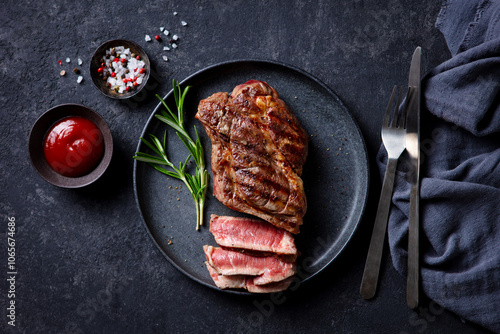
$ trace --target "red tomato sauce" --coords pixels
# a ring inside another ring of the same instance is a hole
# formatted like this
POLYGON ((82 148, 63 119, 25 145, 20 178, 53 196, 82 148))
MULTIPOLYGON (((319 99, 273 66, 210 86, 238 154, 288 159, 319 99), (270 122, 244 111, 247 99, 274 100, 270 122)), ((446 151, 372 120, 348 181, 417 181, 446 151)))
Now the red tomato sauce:
POLYGON ((48 163, 54 171, 64 176, 73 177, 78 177, 89 173, 96 167, 103 157, 104 149, 103 137, 101 132, 97 126, 91 121, 79 116, 71 116, 63 119, 57 122, 48 132, 44 141, 44 154, 48 163))

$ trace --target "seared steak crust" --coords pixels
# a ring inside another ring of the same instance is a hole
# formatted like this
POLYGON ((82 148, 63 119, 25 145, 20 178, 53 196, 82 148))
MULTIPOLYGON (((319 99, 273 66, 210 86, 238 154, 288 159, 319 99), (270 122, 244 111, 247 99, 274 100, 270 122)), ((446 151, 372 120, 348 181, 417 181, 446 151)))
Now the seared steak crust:
POLYGON ((216 93, 200 102, 196 118, 200 120, 212 142, 211 164, 214 177, 214 197, 230 208, 259 217, 278 227, 293 233, 299 233, 299 228, 307 208, 306 199, 300 174, 307 155, 307 135, 287 106, 279 97, 277 92, 265 82, 251 80, 246 83, 235 87, 231 95, 224 93, 216 93))

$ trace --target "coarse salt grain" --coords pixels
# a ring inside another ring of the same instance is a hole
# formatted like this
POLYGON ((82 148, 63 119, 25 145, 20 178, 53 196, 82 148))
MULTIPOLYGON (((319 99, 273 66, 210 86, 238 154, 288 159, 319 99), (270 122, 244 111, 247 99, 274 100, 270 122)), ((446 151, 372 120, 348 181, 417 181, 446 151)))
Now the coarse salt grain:
POLYGON ((165 28, 164 27, 160 27, 160 31, 162 31, 163 32, 165 28))
POLYGON ((166 46, 164 46, 163 49, 165 51, 170 51, 170 47, 166 46))
POLYGON ((175 11, 176 12, 173 12, 174 17, 175 16, 179 14, 175 11))
POLYGON ((83 76, 78 76, 77 81, 77 83, 81 83, 83 80, 83 76))
POLYGON ((162 57, 165 62, 169 61, 168 60, 168 57, 164 55, 163 57, 162 57))
POLYGON ((176 41, 179 39, 178 34, 177 36, 176 34, 172 36, 172 38, 175 42, 176 41))
POLYGON ((78 65, 82 65, 83 63, 82 59, 78 58, 78 65))
POLYGON ((145 37, 145 41, 147 42, 151 41, 151 37, 150 36, 146 34, 145 37))
POLYGON ((163 32, 167 37, 169 35, 169 31, 165 29, 163 32))
POLYGON ((181 25, 183 26, 187 26, 187 22, 185 21, 181 21, 181 25))
POLYGON ((178 47, 176 43, 172 43, 171 46, 174 50, 175 49, 178 47))
POLYGON ((66 63, 70 63, 71 61, 69 57, 67 58, 66 59, 66 63))

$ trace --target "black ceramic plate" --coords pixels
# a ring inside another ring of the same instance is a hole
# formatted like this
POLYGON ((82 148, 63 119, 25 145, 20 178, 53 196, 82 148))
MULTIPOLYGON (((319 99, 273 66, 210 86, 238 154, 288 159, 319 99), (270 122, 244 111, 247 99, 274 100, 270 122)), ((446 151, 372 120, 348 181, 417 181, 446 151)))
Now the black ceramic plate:
MULTIPOLYGON (((301 70, 280 63, 267 61, 232 61, 209 67, 180 82, 182 87, 190 84, 184 110, 187 129, 192 129, 196 126, 204 144, 207 161, 210 161, 211 144, 201 125, 194 117, 200 100, 220 91, 231 92, 234 87, 251 79, 266 81, 277 90, 280 96, 291 109, 310 136, 309 153, 302 175, 308 203, 308 208, 300 234, 296 236, 296 243, 301 255, 298 260, 298 277, 302 283, 319 273, 341 253, 356 229, 364 210, 368 192, 369 170, 366 149, 361 133, 349 112, 332 90, 316 79, 301 70)), ((176 180, 164 175, 145 163, 136 161, 134 167, 134 181, 137 203, 147 229, 154 242, 167 259, 178 269, 191 278, 205 285, 216 288, 204 264, 205 258, 202 247, 206 244, 216 245, 208 227, 210 214, 227 215, 243 215, 224 207, 212 194, 212 182, 208 190, 204 225, 199 232, 195 230, 196 213, 194 204, 186 187, 176 180)), ((188 153, 173 131, 167 130, 169 159, 176 164, 185 159, 188 153)), ((146 137, 152 133, 162 138, 167 126, 153 117, 160 109, 159 103, 147 123, 141 136, 146 137)), ((170 105, 174 105, 172 91, 165 98, 170 105)), ((146 152, 147 148, 140 141, 136 150, 146 152)))

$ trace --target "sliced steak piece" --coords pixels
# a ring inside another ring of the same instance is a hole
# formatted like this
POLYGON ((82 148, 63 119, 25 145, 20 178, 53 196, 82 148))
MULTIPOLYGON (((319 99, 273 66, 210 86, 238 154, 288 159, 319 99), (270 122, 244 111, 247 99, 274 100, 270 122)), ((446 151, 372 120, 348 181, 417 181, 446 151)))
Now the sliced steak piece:
POLYGON ((253 280, 254 285, 262 285, 274 282, 279 282, 294 275, 296 270, 296 264, 283 261, 275 257, 256 257, 239 252, 232 251, 205 245, 204 250, 207 260, 210 266, 215 269, 218 274, 223 275, 237 275, 256 276, 253 280))
POLYGON ((252 254, 258 254, 254 252, 263 252, 265 256, 275 254, 282 255, 286 255, 295 259, 297 255, 297 251, 292 234, 282 229, 277 228, 269 223, 263 220, 247 218, 211 215, 210 224, 210 231, 213 235, 218 245, 226 248, 247 250, 253 252, 252 254))
POLYGON ((254 283, 255 279, 247 279, 246 284, 246 288, 249 292, 256 293, 269 293, 287 290, 293 281, 293 276, 282 281, 270 283, 263 285, 257 285, 254 283))
POLYGON ((221 289, 246 289, 246 284, 247 276, 243 275, 221 275, 210 265, 208 261, 205 261, 206 266, 210 274, 210 275, 217 287, 221 289))
POLYGON ((229 208, 256 216, 292 233, 297 234, 307 208, 306 198, 300 174, 307 155, 308 136, 288 107, 280 98, 275 89, 263 81, 250 80, 244 84, 236 86, 230 96, 226 93, 216 93, 200 102, 196 116, 201 122, 212 142, 211 164, 213 175, 213 192, 215 197, 229 208))
POLYGON ((218 288, 223 289, 245 289, 253 293, 270 293, 274 292, 283 291, 287 289, 291 284, 293 280, 293 276, 282 281, 278 282, 269 283, 264 285, 254 285, 254 276, 234 275, 222 275, 217 272, 208 262, 205 262, 206 265, 211 277, 218 288))

